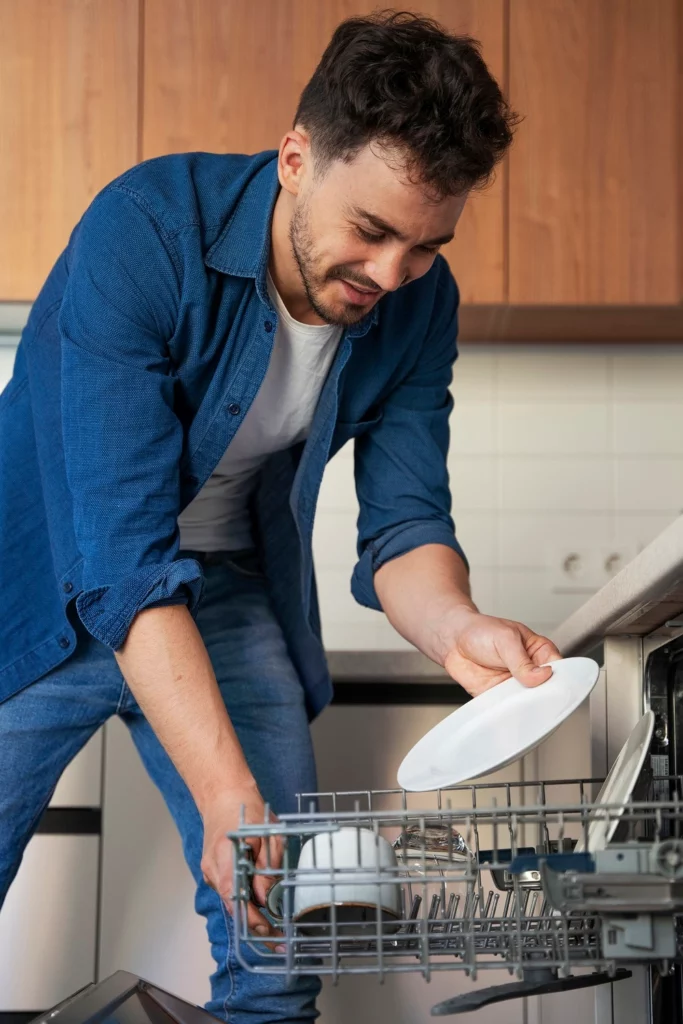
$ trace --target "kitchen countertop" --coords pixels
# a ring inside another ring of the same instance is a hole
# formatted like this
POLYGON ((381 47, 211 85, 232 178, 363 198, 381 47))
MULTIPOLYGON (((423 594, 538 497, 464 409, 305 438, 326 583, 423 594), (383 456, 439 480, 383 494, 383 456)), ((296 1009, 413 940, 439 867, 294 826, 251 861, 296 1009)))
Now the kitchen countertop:
POLYGON ((607 636, 646 635, 657 633, 665 637, 675 635, 683 630, 683 516, 680 516, 607 584, 553 631, 551 637, 565 656, 591 653, 607 636))

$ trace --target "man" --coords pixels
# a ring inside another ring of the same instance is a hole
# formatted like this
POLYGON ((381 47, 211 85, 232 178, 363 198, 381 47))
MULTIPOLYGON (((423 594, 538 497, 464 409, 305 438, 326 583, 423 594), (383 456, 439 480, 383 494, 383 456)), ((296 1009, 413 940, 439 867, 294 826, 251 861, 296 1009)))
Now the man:
MULTIPOLYGON (((355 438, 359 560, 351 583, 357 600, 384 612, 399 632, 475 695, 513 672, 528 686, 545 681, 556 648, 520 624, 481 615, 470 599, 466 562, 453 532, 446 466, 451 369, 456 353, 458 291, 438 248, 452 238, 469 191, 485 181, 511 141, 512 116, 472 41, 447 35, 433 22, 406 13, 349 20, 337 29, 276 153, 241 156, 194 154, 164 157, 135 167, 108 186, 85 212, 32 309, 17 355, 14 377, 1 398, 0 519, 4 605, 0 700, 0 903, 17 869, 21 855, 64 767, 108 716, 122 715, 179 828, 216 959, 209 1010, 234 1022, 313 1020, 318 981, 311 976, 287 990, 278 975, 247 973, 237 961, 231 917, 231 830, 243 805, 247 822, 263 821, 265 799, 277 814, 292 809, 295 792, 316 789, 308 721, 328 703, 331 690, 321 642, 310 549, 314 510, 325 463, 346 441, 355 438)), ((278 941, 258 908, 266 894, 261 878, 248 914, 251 928, 278 941)))

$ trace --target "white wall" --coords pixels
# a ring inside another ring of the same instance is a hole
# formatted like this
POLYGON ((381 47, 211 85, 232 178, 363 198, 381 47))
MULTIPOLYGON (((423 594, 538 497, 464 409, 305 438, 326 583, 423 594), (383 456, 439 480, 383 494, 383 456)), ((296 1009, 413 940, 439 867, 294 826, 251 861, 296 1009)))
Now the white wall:
MULTIPOLYGON (((475 598, 486 612, 521 619, 543 632, 559 622, 620 568, 618 559, 607 572, 604 565, 612 554, 627 562, 683 510, 683 347, 644 343, 640 345, 464 346, 454 370, 454 406, 449 464, 457 531, 471 562, 475 598), (570 576, 562 567, 569 555, 579 555, 579 564, 570 576)), ((357 513, 350 444, 328 466, 323 484, 314 540, 325 639, 328 649, 402 649, 408 647, 380 614, 357 606, 350 595, 349 581, 355 560, 355 521, 357 513)), ((0 389, 9 378, 15 351, 0 338, 0 389)))
MULTIPOLYGON (((452 437, 449 461, 457 532, 470 559, 475 599, 486 612, 523 620, 544 632, 559 622, 620 568, 617 560, 607 572, 603 565, 612 554, 627 562, 683 510, 683 347, 647 344, 626 346, 464 346, 454 371, 452 437), (573 575, 563 569, 564 560, 574 553, 581 559, 573 575)), ((355 605, 348 587, 355 556, 354 522, 357 511, 352 479, 352 453, 349 445, 329 465, 323 485, 314 541, 327 649, 401 649, 407 646, 381 615, 355 605)))
MULTIPOLYGON (((452 436, 449 464, 457 531, 471 562, 475 598, 486 612, 521 619, 541 631, 550 630, 620 568, 617 560, 607 572, 603 565, 612 554, 627 562, 683 510, 683 346, 643 345, 464 346, 454 370, 452 436), (579 566, 571 576, 562 569, 564 560, 572 554, 579 555, 579 566)), ((348 586, 355 559, 355 521, 357 513, 350 444, 329 464, 323 483, 314 540, 325 641, 329 649, 401 649, 409 647, 379 614, 355 605, 348 586)), ((0 389, 10 377, 14 351, 0 339, 0 389)))

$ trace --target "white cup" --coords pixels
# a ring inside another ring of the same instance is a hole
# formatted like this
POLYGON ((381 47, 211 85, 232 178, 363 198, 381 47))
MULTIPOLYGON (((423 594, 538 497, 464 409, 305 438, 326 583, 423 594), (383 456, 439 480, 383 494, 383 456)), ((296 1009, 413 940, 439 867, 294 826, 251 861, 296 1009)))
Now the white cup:
MULTIPOLYGON (((303 845, 297 867, 294 873, 292 919, 298 923, 321 925, 331 924, 333 905, 339 934, 354 934, 376 929, 378 908, 381 921, 385 923, 384 931, 390 930, 401 917, 401 886, 398 875, 396 854, 388 841, 372 830, 353 826, 315 835, 303 845), (378 877, 395 878, 394 882, 378 881, 378 877)), ((283 922, 282 904, 287 886, 280 880, 268 892, 267 909, 276 921, 283 922)))

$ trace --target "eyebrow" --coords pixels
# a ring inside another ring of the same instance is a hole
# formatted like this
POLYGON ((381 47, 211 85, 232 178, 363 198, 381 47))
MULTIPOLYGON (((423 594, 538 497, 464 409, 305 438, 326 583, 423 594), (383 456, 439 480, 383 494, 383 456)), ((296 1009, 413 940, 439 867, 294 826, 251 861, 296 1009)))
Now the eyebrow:
MULTIPOLYGON (((395 238, 400 241, 408 241, 407 236, 390 224, 374 214, 359 207, 351 207, 351 215, 357 218, 363 219, 388 235, 395 238)), ((433 246, 446 244, 454 238, 454 233, 450 233, 431 240, 419 243, 424 246, 433 246)))

